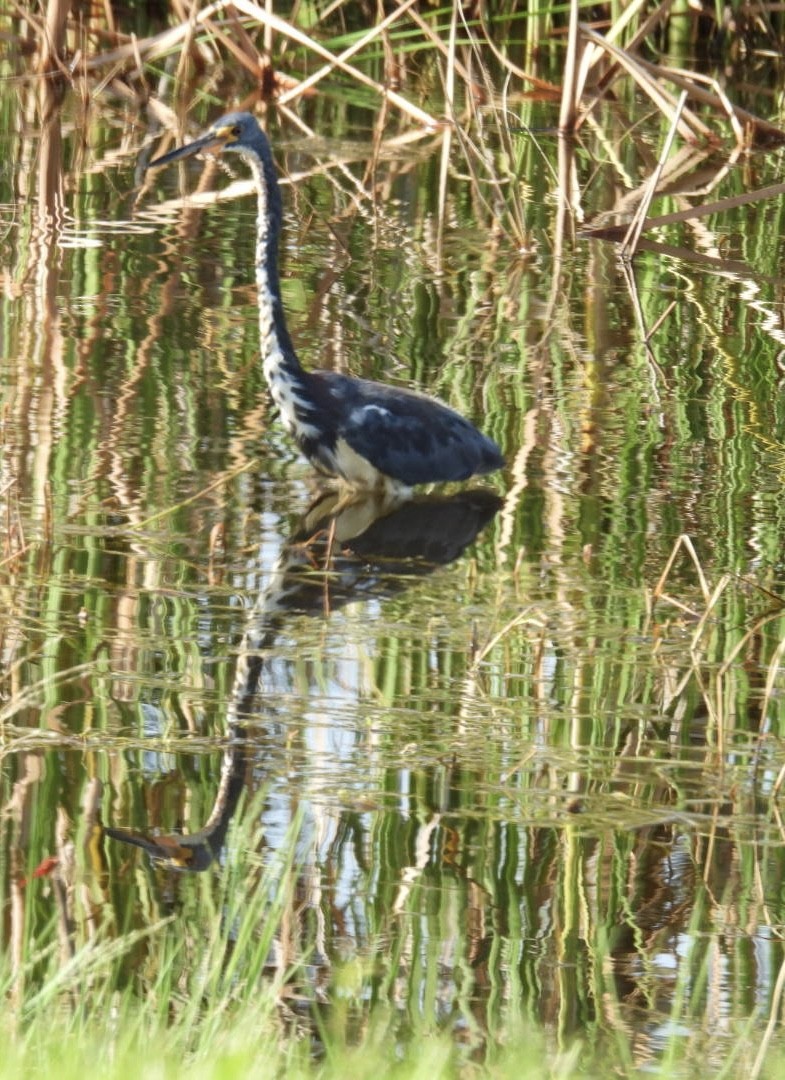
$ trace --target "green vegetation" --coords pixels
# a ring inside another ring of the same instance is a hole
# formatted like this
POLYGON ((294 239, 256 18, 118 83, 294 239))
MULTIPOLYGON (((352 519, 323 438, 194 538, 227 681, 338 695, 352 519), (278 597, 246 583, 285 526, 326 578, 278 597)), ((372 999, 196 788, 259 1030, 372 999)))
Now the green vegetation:
POLYGON ((299 4, 280 12, 258 5, 63 5, 3 11, 0 198, 0 897, 2 901, 0 1076, 142 1076, 779 1077, 785 969, 785 693, 785 568, 781 129, 783 11, 659 6, 299 4), (462 546, 463 518, 439 539, 454 561, 359 557, 338 527, 329 552, 308 512, 315 484, 269 409, 258 362, 252 201, 211 163, 145 177, 145 163, 231 105, 262 116, 285 181, 284 301, 303 361, 430 390, 472 417, 505 448, 509 468, 489 481, 503 503, 462 546))

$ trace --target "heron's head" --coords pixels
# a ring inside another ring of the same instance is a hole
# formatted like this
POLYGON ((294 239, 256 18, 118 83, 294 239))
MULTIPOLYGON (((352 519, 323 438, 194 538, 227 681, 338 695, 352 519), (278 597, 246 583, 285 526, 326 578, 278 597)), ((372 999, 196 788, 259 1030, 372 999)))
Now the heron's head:
POLYGON ((197 139, 150 162, 150 167, 162 166, 177 160, 186 158, 203 151, 218 153, 248 150, 253 150, 264 137, 256 118, 247 112, 233 112, 223 116, 213 123, 206 133, 197 139))

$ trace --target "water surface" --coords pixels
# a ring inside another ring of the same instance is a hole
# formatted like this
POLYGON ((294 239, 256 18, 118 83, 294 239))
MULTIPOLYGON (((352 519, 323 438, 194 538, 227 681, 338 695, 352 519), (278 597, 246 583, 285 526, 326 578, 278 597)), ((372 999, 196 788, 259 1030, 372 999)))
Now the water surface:
MULTIPOLYGON (((563 1046, 578 1033, 596 1048, 625 1039, 629 1061, 653 1062, 683 1034, 718 1068, 744 1029, 755 1046, 766 1023, 783 957, 781 774, 783 519, 782 305, 777 250, 779 204, 666 231, 660 240, 702 252, 735 246, 733 268, 649 251, 636 258, 632 291, 608 242, 558 231, 556 184, 539 151, 556 164, 556 141, 525 142, 521 194, 527 245, 455 168, 442 207, 435 196, 442 134, 380 157, 369 180, 370 130, 337 112, 332 137, 313 143, 268 119, 284 186, 283 292, 293 337, 305 363, 437 393, 501 443, 509 463, 501 474, 394 509, 369 505, 333 524, 314 503, 325 491, 285 437, 267 398, 259 363, 253 275, 255 204, 248 185, 200 162, 141 180, 153 141, 135 117, 103 108, 75 116, 66 105, 46 131, 9 124, 0 189, 3 210, 1 558, 2 875, 10 928, 31 939, 56 932, 53 874, 68 886, 69 932, 121 934, 172 910, 197 923, 222 865, 272 859, 295 840, 298 871, 292 930, 269 961, 281 968, 308 957, 297 993, 323 1003, 348 995, 360 1012, 379 999, 476 1045, 523 1015, 563 1046), (656 586, 680 535, 691 537, 699 567, 682 547, 661 587, 656 586), (252 850, 240 822, 259 825, 252 850), (646 350, 642 333, 664 315, 646 350)), ((575 149, 588 218, 623 205, 624 183, 643 171, 640 143, 608 114, 599 141, 575 149)), ((717 183, 716 198, 744 188, 750 178, 738 166, 717 183)), ((153 945, 128 955, 128 973, 143 980, 153 945)), ((780 163, 764 156, 754 162, 760 186, 780 163)))

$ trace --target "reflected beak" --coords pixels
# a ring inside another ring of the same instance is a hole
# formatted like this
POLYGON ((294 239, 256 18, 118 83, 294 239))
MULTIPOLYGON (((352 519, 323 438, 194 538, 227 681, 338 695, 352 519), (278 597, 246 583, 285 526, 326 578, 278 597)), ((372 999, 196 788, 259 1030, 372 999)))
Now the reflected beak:
POLYGON ((155 159, 149 163, 148 168, 163 166, 175 161, 187 158, 203 151, 208 151, 216 149, 220 152, 231 138, 231 127, 225 127, 210 130, 204 135, 194 141, 174 150, 155 159))

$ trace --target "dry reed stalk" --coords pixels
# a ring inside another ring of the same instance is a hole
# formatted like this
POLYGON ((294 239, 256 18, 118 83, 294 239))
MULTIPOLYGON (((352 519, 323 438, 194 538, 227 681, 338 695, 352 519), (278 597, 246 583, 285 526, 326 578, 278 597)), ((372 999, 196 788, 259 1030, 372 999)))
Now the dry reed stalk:
POLYGON ((561 134, 574 132, 577 120, 579 99, 578 94, 579 82, 578 78, 579 58, 579 0, 570 0, 570 6, 567 51, 564 70, 559 123, 559 130, 561 134))
POLYGON ((758 1051, 749 1076, 751 1080, 758 1080, 764 1067, 769 1047, 775 1031, 781 1026, 781 1007, 783 996, 785 992, 785 960, 780 966, 773 992, 771 993, 768 1021, 759 1045, 758 1051))
POLYGON ((480 665, 490 653, 514 628, 527 621, 542 629, 543 625, 541 621, 533 617, 531 613, 536 610, 531 604, 511 619, 478 650, 472 658, 470 673, 475 675, 480 665))
POLYGON ((265 67, 264 58, 253 48, 252 44, 241 23, 236 17, 232 19, 232 31, 241 41, 235 41, 233 36, 226 32, 211 19, 206 24, 214 36, 249 74, 254 79, 258 80, 262 78, 265 67))
POLYGON ((760 709, 762 718, 766 716, 774 690, 774 685, 778 674, 785 649, 785 637, 779 643, 768 665, 764 694, 760 709))
POLYGON ((785 782, 785 765, 783 765, 779 772, 776 780, 772 788, 772 798, 776 798, 785 782))
MULTIPOLYGON (((488 104, 486 108, 490 110, 496 122, 496 130, 502 150, 508 162, 513 163, 516 156, 509 125, 506 121, 509 77, 505 80, 502 96, 501 108, 496 107, 499 94, 492 76, 484 60, 482 45, 467 22, 463 8, 458 5, 458 13, 476 63, 479 68, 484 96, 488 104)), ((519 182, 510 165, 510 175, 506 179, 508 196, 505 200, 505 215, 521 251, 530 251, 531 241, 526 226, 519 182)), ((533 140, 536 147, 541 153, 546 167, 555 178, 555 174, 547 158, 542 152, 538 143, 533 140)), ((475 105, 475 95, 468 92, 475 84, 473 80, 467 89, 467 100, 471 107, 475 105)), ((493 175, 493 182, 500 188, 504 181, 493 175)), ((486 163, 493 160, 494 152, 482 158, 486 163)), ((456 129, 461 137, 462 127, 457 125, 456 129)), ((474 120, 479 119, 474 112, 474 120)))
MULTIPOLYGON (((624 49, 627 54, 631 54, 656 26, 666 18, 674 0, 660 0, 655 9, 640 25, 631 39, 627 41, 624 49)), ((622 33, 647 6, 647 0, 633 0, 603 36, 606 43, 615 44, 622 33)), ((580 73, 579 95, 582 97, 590 69, 597 65, 601 57, 606 55, 605 50, 597 44, 592 44, 584 50, 580 73)), ((614 61, 600 79, 595 94, 577 125, 580 126, 597 103, 602 100, 617 75, 618 64, 614 61)))
POLYGON ((778 183, 750 192, 745 192, 738 195, 731 196, 709 203, 649 219, 647 223, 647 228, 653 228, 696 219, 742 206, 763 201, 769 199, 777 198, 785 194, 785 183, 778 183))
MULTIPOLYGON (((494 170, 495 149, 491 149, 485 141, 477 100, 482 93, 490 104, 482 108, 483 114, 488 108, 497 119, 496 129, 508 160, 513 162, 515 155, 508 126, 500 116, 495 102, 499 94, 483 61, 480 43, 466 21, 460 5, 453 7, 455 18, 447 48, 447 70, 442 73, 446 99, 450 108, 455 99, 455 74, 460 74, 457 58, 457 19, 461 20, 463 32, 468 40, 473 64, 479 66, 479 75, 476 79, 468 69, 463 68, 467 79, 465 100, 468 113, 462 121, 451 112, 452 123, 445 130, 446 143, 451 144, 454 135, 462 153, 463 162, 477 201, 497 227, 501 228, 500 209, 506 212, 508 222, 522 249, 527 249, 529 242, 515 176, 498 177, 494 170), (501 209, 497 198, 494 206, 484 192, 488 187, 497 192, 506 186, 512 196, 501 209), (478 137, 474 141, 470 134, 473 126, 478 137)), ((440 193, 445 192, 450 158, 450 145, 443 144, 440 173, 440 193)))
MULTIPOLYGON (((457 56, 451 53, 449 45, 445 43, 422 16, 415 9, 409 11, 409 18, 419 28, 423 35, 436 51, 442 55, 447 63, 454 65, 453 72, 461 77, 469 90, 473 82, 469 71, 457 56)), ((463 11, 459 12, 463 20, 463 11)))
POLYGON ((731 109, 738 121, 756 131, 762 138, 777 143, 785 142, 785 132, 774 124, 758 117, 742 107, 728 104, 727 98, 722 99, 717 95, 694 84, 699 77, 694 74, 656 65, 639 57, 635 59, 641 69, 651 74, 653 78, 666 79, 678 88, 687 90, 690 98, 702 104, 706 104, 720 111, 727 111, 727 106, 731 109))
POLYGON ((495 43, 488 31, 482 16, 481 8, 480 25, 482 32, 483 46, 489 50, 501 66, 505 68, 508 74, 532 85, 535 89, 540 90, 557 98, 561 92, 558 85, 528 73, 519 67, 504 54, 495 43))
MULTIPOLYGON (((584 37, 606 51, 634 80, 660 111, 672 119, 675 113, 676 105, 676 98, 661 85, 662 71, 653 65, 646 65, 637 57, 633 57, 604 38, 589 27, 581 24, 581 32, 584 37)), ((680 135, 689 142, 699 138, 709 141, 714 137, 710 128, 688 109, 684 109, 678 127, 680 135)))
POLYGON ((681 534, 675 541, 665 567, 652 593, 652 599, 653 603, 662 596, 662 590, 681 548, 684 548, 692 561, 697 573, 704 600, 708 602, 710 594, 708 583, 691 539, 687 534, 681 534))
POLYGON ((150 516, 138 522, 133 523, 125 528, 126 532, 136 532, 163 518, 200 499, 212 491, 224 485, 256 465, 255 460, 250 460, 232 469, 225 471, 213 481, 185 499, 173 504, 150 516))
POLYGON ((534 746, 528 750, 518 762, 509 769, 499 775, 499 782, 503 784, 508 783, 515 774, 521 771, 530 760, 535 757, 537 751, 534 746))
POLYGON ((372 79, 363 72, 335 56, 313 39, 277 16, 267 12, 252 0, 232 0, 233 6, 241 12, 293 40, 326 60, 331 67, 338 68, 362 84, 372 89, 415 121, 430 129, 440 126, 435 118, 409 101, 397 92, 386 87, 372 79))
MULTIPOLYGON (((197 21, 199 15, 198 8, 199 0, 191 0, 191 6, 185 23, 186 33, 183 40, 174 81, 176 85, 182 84, 186 77, 188 62, 191 57, 196 37, 197 21)), ((211 25, 211 19, 207 16, 204 20, 204 26, 211 25)))
POLYGON ((682 113, 686 104, 687 96, 686 92, 682 90, 670 128, 656 166, 645 188, 643 197, 630 224, 629 228, 621 247, 621 257, 629 260, 634 257, 645 222, 646 217, 671 150, 682 113))
POLYGON ((457 13, 456 0, 452 3, 446 58, 446 70, 443 77, 444 85, 445 108, 450 124, 445 131, 440 154, 438 197, 437 202, 437 226, 436 249, 439 274, 443 272, 442 260, 444 231, 446 215, 447 192, 452 143, 452 131, 456 128, 454 107, 455 69, 457 30, 457 13))
POLYGON ((672 301, 658 319, 652 328, 648 329, 632 265, 627 261, 622 261, 621 266, 623 275, 635 314, 651 375, 651 406, 660 409, 661 403, 659 385, 666 386, 666 379, 651 346, 651 341, 654 335, 676 305, 676 300, 672 301))
POLYGON ((26 542, 17 548, 0 560, 0 570, 10 563, 18 559, 29 550, 33 547, 32 542, 26 542))
MULTIPOLYGON (((148 61, 164 56, 171 52, 192 33, 192 21, 186 21, 177 26, 150 37, 140 39, 133 43, 123 45, 106 53, 84 59, 80 65, 82 70, 89 72, 110 65, 119 64, 134 58, 136 53, 148 61)), ((226 0, 219 0, 203 9, 193 16, 193 26, 202 25, 226 6, 226 0)))
MULTIPOLYGON (((748 629, 723 662, 718 671, 720 678, 726 674, 739 654, 749 641, 765 626, 770 622, 782 618, 783 612, 780 610, 768 614, 759 619, 748 629)), ((773 679, 773 674, 770 669, 768 678, 773 679)), ((779 652, 779 646, 775 654, 776 656, 779 652)))
MULTIPOLYGON (((614 60, 613 67, 600 79, 600 91, 588 108, 592 108, 601 98, 615 76, 617 66, 623 66, 645 90, 644 72, 658 85, 664 80, 687 92, 690 98, 726 114, 733 129, 737 145, 741 147, 748 143, 745 126, 765 141, 782 142, 785 138, 785 133, 775 125, 732 103, 714 78, 697 73, 684 71, 648 61, 634 53, 638 46, 665 15, 674 0, 666 0, 644 22, 623 50, 613 44, 620 27, 630 21, 635 5, 631 5, 603 37, 585 26, 583 33, 593 42, 594 48, 584 61, 582 75, 586 78, 589 67, 597 63, 598 50, 607 52, 614 60), (712 90, 703 89, 698 83, 707 83, 712 90)), ((703 136, 710 139, 711 131, 704 126, 703 136)), ((690 123, 696 119, 690 112, 690 123)))
POLYGON ((707 605, 700 618, 697 626, 693 634, 690 645, 690 650, 694 660, 698 660, 697 651, 698 645, 706 625, 713 613, 722 595, 732 580, 732 576, 726 572, 720 579, 708 599, 707 605))
POLYGON ((309 76, 294 88, 279 96, 279 102, 284 104, 304 93, 332 72, 336 67, 340 67, 344 64, 353 56, 385 33, 388 28, 392 25, 419 0, 404 0, 401 4, 385 18, 360 38, 316 72, 309 76))
POLYGON ((63 57, 65 45, 67 20, 72 0, 48 0, 46 8, 46 16, 41 39, 41 49, 37 71, 41 74, 50 75, 63 71, 63 57))
POLYGON ((358 82, 370 88, 416 122, 427 128, 435 128, 440 125, 435 118, 397 92, 384 86, 347 62, 344 55, 351 55, 385 30, 414 0, 408 0, 402 9, 398 9, 381 24, 343 54, 336 56, 310 36, 251 0, 217 0, 197 13, 186 23, 157 35, 122 46, 107 53, 84 60, 82 67, 84 71, 92 71, 107 65, 123 63, 138 56, 149 61, 167 54, 186 42, 198 27, 211 25, 215 17, 229 11, 238 12, 269 30, 291 40, 328 62, 312 79, 281 95, 282 104, 302 93, 327 73, 337 68, 358 82))
POLYGON ((677 305, 677 300, 672 300, 657 319, 652 327, 645 336, 645 340, 646 344, 649 344, 651 340, 666 320, 677 305))

